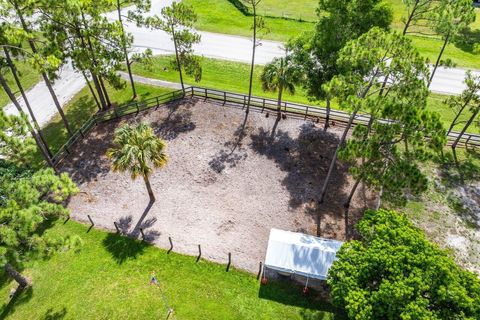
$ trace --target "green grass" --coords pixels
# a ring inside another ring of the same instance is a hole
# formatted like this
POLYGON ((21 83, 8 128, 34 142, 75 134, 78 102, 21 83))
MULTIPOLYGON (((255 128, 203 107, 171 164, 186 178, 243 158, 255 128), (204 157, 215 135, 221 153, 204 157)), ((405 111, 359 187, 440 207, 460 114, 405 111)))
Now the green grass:
POLYGON ((138 241, 94 229, 87 233, 87 226, 69 220, 65 225, 60 221, 48 232, 62 236, 79 235, 84 243, 79 252, 72 250, 57 253, 49 260, 37 260, 28 263, 24 272, 33 282, 32 289, 22 294, 9 305, 8 294, 14 283, 7 281, 4 275, 0 290, 1 303, 0 318, 13 319, 165 319, 167 310, 159 288, 149 284, 151 272, 155 272, 169 306, 175 310, 175 319, 334 319, 331 306, 313 297, 304 297, 301 293, 301 288, 289 283, 277 283, 270 281, 267 286, 260 286, 254 275, 233 269, 226 273, 224 265, 202 261, 195 263, 196 258, 167 252, 138 241))
MULTIPOLYGON (((26 91, 33 87, 39 81, 41 76, 37 71, 33 70, 31 66, 27 63, 22 61, 18 61, 16 65, 20 78, 20 80, 25 91, 26 91)), ((9 71, 6 75, 7 81, 12 90, 17 95, 15 96, 20 97, 20 93, 19 93, 15 82, 12 74, 9 71)), ((7 95, 4 90, 0 90, 0 109, 7 105, 10 101, 7 95)))
MULTIPOLYGON (((227 0, 183 0, 183 2, 193 6, 199 18, 196 25, 198 29, 206 31, 245 36, 251 36, 252 18, 244 15, 231 3, 227 0)), ((305 31, 313 30, 315 24, 308 22, 303 22, 278 18, 274 18, 266 17, 266 23, 271 32, 261 37, 261 38, 280 41, 285 41, 305 31)))
MULTIPOLYGON (((195 85, 240 93, 244 93, 248 92, 249 73, 249 64, 209 58, 204 58, 202 62, 203 73, 201 82, 197 83, 192 78, 187 76, 185 81, 191 85, 195 85)), ((154 64, 150 70, 139 64, 134 64, 133 69, 134 73, 142 76, 175 82, 179 82, 178 73, 170 67, 170 56, 156 56, 154 59, 154 64)), ((438 111, 446 128, 449 126, 454 117, 452 110, 442 103, 447 96, 437 94, 433 94, 429 97, 428 106, 431 110, 438 111)), ((263 66, 256 66, 255 71, 253 87, 253 94, 262 97, 277 99, 277 93, 265 92, 261 89, 260 76, 263 66)), ((300 87, 295 95, 284 94, 284 100, 294 102, 305 104, 314 104, 308 100, 306 92, 300 87)), ((471 126, 470 132, 479 133, 480 131, 477 127, 471 126)), ((332 107, 338 107, 333 102, 332 107)), ((321 102, 320 105, 325 105, 321 102)), ((459 127, 454 128, 459 130, 459 127)))
MULTIPOLYGON (((80 128, 91 115, 98 111, 98 109, 87 86, 78 93, 71 100, 64 108, 65 115, 71 126, 74 131, 80 128)), ((45 137, 53 153, 59 150, 62 145, 68 140, 68 135, 59 115, 57 113, 49 123, 44 126, 43 131, 45 137)), ((155 87, 145 85, 137 84, 138 101, 153 97, 172 91, 171 89, 155 87)), ((108 89, 110 96, 111 102, 120 105, 130 102, 132 94, 130 87, 120 90, 115 90, 109 87, 108 89)))
MULTIPOLYGON (((266 22, 271 31, 262 38, 280 41, 287 41, 305 31, 314 30, 314 23, 317 19, 315 11, 318 5, 318 0, 283 1, 279 0, 263 0, 260 4, 259 14, 266 16, 266 22), (307 21, 293 20, 300 18, 307 21), (281 19, 286 17, 294 19, 281 19)), ((183 2, 193 6, 199 17, 196 27, 200 30, 251 37, 251 30, 252 18, 243 14, 228 0, 183 0, 183 2)), ((477 50, 473 48, 461 48, 451 43, 444 52, 444 58, 450 58, 459 67, 480 69, 480 61, 477 50)), ((410 36, 420 53, 431 61, 435 61, 442 43, 439 39, 415 36, 410 36)), ((402 31, 403 27, 402 18, 405 14, 405 6, 402 1, 392 0, 385 1, 392 7, 394 15, 392 26, 393 30, 402 31)), ((480 9, 476 8, 477 21, 472 25, 472 29, 477 32, 480 28, 480 9)))

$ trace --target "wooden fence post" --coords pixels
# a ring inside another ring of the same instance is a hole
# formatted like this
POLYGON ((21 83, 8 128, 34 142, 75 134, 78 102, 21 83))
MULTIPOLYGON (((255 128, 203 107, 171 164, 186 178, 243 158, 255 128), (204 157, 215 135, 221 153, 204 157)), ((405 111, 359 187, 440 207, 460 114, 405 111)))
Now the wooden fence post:
POLYGON ((306 109, 305 116, 304 120, 306 120, 308 115, 308 108, 309 108, 307 105, 306 109))
POLYGON ((226 272, 228 272, 231 264, 231 254, 229 251, 228 256, 228 263, 226 268, 226 272))
POLYGON ((207 92, 207 88, 204 88, 205 92, 205 101, 206 101, 208 96, 207 92))
POLYGON ((173 249, 173 243, 171 237, 168 237, 170 244, 170 248, 167 252, 168 255, 173 249))
POLYGON ((466 139, 465 146, 466 150, 468 148, 468 144, 470 140, 472 137, 472 136, 471 134, 467 140, 466 139))
POLYGON ((196 260, 197 263, 200 259, 202 254, 201 248, 201 245, 199 244, 198 246, 199 254, 196 260))
POLYGON ((143 229, 144 228, 140 228, 140 232, 142 237, 142 240, 145 240, 145 235, 143 229))
POLYGON ((94 227, 94 223, 91 217, 89 216, 91 215, 87 215, 88 218, 91 224, 91 225, 87 231, 87 233, 91 231, 90 230, 94 227))
POLYGON ((227 104, 226 103, 226 91, 224 91, 224 100, 223 105, 227 104))
POLYGON ((262 272, 262 263, 260 260, 259 267, 259 271, 257 275, 257 280, 259 280, 262 272))

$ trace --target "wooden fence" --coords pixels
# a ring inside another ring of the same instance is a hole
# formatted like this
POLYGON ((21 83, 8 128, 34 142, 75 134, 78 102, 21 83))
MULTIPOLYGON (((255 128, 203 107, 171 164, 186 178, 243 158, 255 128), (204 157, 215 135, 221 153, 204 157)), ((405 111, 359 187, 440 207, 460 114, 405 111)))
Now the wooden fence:
MULTIPOLYGON (((154 107, 159 107, 173 101, 185 98, 187 96, 220 102, 224 105, 230 105, 245 108, 248 101, 248 95, 199 87, 188 87, 185 92, 178 90, 142 101, 131 103, 94 114, 69 139, 52 158, 52 162, 57 165, 70 154, 72 148, 79 140, 84 138, 90 130, 100 123, 116 119, 125 116, 147 110, 154 107)), ((306 105, 284 101, 281 106, 282 111, 290 117, 306 120, 308 119, 317 122, 323 121, 326 116, 326 111, 325 107, 306 105)), ((276 111, 278 107, 276 100, 252 96, 250 102, 250 110, 258 112, 276 111)), ((467 147, 480 147, 480 135, 475 134, 465 133, 460 140, 460 145, 467 147)), ((330 112, 330 120, 339 125, 345 125, 349 120, 350 115, 346 112, 332 109, 330 112)), ((354 121, 354 125, 366 125, 370 118, 368 115, 357 115, 354 121)), ((448 136, 448 143, 452 144, 458 136, 459 132, 451 132, 448 136)))

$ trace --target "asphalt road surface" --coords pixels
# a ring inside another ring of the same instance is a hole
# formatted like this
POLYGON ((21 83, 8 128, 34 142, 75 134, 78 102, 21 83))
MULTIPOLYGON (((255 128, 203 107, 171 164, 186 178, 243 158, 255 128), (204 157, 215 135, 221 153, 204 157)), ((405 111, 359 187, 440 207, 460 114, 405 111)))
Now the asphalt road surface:
MULTIPOLYGON (((202 56, 241 62, 250 63, 251 59, 252 43, 251 39, 243 37, 205 32, 200 32, 202 39, 201 43, 195 46, 195 52, 202 56)), ((148 48, 152 50, 154 54, 172 54, 174 50, 170 36, 162 31, 145 28, 140 28, 131 23, 126 23, 126 30, 134 35, 133 51, 141 52, 148 48)), ((62 106, 66 103, 86 85, 82 76, 74 71, 69 63, 61 69, 59 79, 54 82, 54 89, 62 106)), ((40 125, 46 124, 57 112, 52 100, 45 85, 42 81, 28 91, 27 95, 40 125)), ((431 91, 446 94, 460 94, 465 87, 463 82, 466 70, 462 69, 453 69, 439 68, 431 85, 431 91)), ((261 41, 257 48, 256 59, 256 64, 265 64, 275 57, 284 55, 283 43, 271 41, 261 41)), ((174 0, 153 0, 150 15, 160 14, 161 8, 169 4, 174 0)), ((15 108, 11 104, 6 107, 7 113, 16 113, 15 108)), ((107 13, 108 19, 117 20, 116 12, 107 13)), ((475 71, 475 75, 480 75, 480 72, 475 71)))

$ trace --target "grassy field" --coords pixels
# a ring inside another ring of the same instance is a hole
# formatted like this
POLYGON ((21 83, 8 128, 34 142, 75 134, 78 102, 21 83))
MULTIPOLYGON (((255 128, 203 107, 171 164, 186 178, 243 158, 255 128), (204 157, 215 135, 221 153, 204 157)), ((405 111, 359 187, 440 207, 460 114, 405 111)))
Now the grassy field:
MULTIPOLYGON (((200 86, 242 93, 248 92, 249 73, 249 66, 248 64, 208 58, 204 58, 202 63, 203 73, 201 82, 196 85, 200 86)), ((154 65, 151 70, 147 69, 143 65, 139 64, 134 65, 133 69, 134 73, 147 77, 175 82, 179 82, 178 73, 169 67, 170 56, 157 56, 154 60, 154 65)), ((439 94, 432 94, 429 99, 428 105, 430 109, 439 112, 446 127, 449 126, 454 117, 453 111, 443 104, 443 100, 447 97, 439 94)), ((253 94, 257 96, 265 97, 273 99, 277 99, 277 93, 265 92, 261 89, 260 76, 263 66, 256 66, 255 71, 253 87, 253 94)), ((313 104, 308 99, 306 93, 303 89, 299 88, 295 95, 284 94, 284 100, 306 104, 313 104)), ((191 85, 195 85, 193 78, 186 77, 186 82, 191 85)), ((471 127, 471 131, 476 133, 480 132, 479 128, 471 127)))
MULTIPOLYGON (((40 80, 41 76, 39 73, 34 70, 33 71, 31 66, 24 62, 19 62, 16 64, 24 90, 27 90, 34 86, 40 80)), ((20 95, 17 88, 12 74, 9 72, 5 75, 8 83, 17 96, 21 96, 20 95)), ((0 108, 2 108, 10 102, 9 98, 3 89, 0 92, 0 108)))
MULTIPOLYGON (((72 98, 72 99, 64 108, 66 117, 74 131, 80 128, 88 118, 98 110, 98 109, 87 87, 84 88, 72 98)), ((45 137, 51 147, 53 154, 68 140, 67 132, 59 115, 57 113, 45 127, 44 125, 43 132, 45 137)), ((145 85, 137 84, 138 101, 163 94, 172 90, 169 89, 154 87, 145 85)), ((111 102, 120 105, 131 102, 131 91, 130 86, 122 90, 115 90, 111 88, 108 88, 110 95, 111 102)))
MULTIPOLYGON (((285 41, 305 31, 313 30, 316 17, 317 0, 284 1, 274 0, 263 0, 260 5, 259 13, 266 16, 266 22, 271 32, 262 37, 266 39, 285 41), (282 19, 283 16, 292 19, 282 19), (302 19, 307 21, 294 20, 302 19)), ((199 17, 197 28, 207 31, 245 36, 251 36, 251 17, 246 16, 242 13, 228 0, 183 0, 183 2, 194 6, 199 17)), ((478 59, 478 52, 472 48, 461 48, 451 43, 446 49, 444 57, 452 59, 459 67, 480 69, 480 59, 478 59)), ((411 36, 420 53, 431 61, 435 61, 442 44, 438 39, 411 36)), ((393 30, 403 30, 402 18, 405 14, 405 6, 402 1, 388 0, 387 2, 392 8, 394 13, 393 30)), ((480 9, 476 8, 477 20, 472 27, 475 31, 480 28, 480 9)))
POLYGON ((58 253, 48 260, 40 260, 29 262, 23 272, 32 280, 34 287, 9 303, 8 294, 15 285, 2 275, 0 291, 1 302, 0 319, 166 319, 167 307, 174 308, 176 319, 334 319, 331 306, 311 297, 304 297, 301 293, 301 288, 287 284, 270 282, 267 286, 260 286, 254 275, 233 269, 226 273, 225 266, 204 261, 195 262, 196 258, 167 252, 138 241, 94 229, 87 233, 88 227, 70 220, 65 224, 58 222, 49 232, 64 236, 69 235, 79 235, 83 241, 83 246, 79 250, 70 250, 58 253), (149 284, 151 272, 155 273, 160 283, 160 288, 149 284))

